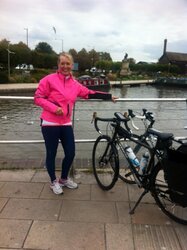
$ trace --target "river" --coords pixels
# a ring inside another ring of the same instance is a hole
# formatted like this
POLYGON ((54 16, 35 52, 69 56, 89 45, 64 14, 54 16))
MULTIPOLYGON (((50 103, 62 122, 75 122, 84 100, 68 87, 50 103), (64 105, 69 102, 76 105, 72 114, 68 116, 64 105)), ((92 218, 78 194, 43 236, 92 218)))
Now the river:
MULTIPOLYGON (((82 102, 77 102, 75 108, 75 119, 74 130, 76 139, 95 139, 98 135, 91 123, 93 110, 97 112, 98 116, 111 117, 115 111, 119 111, 123 112, 130 108, 137 111, 140 111, 145 108, 154 113, 156 121, 155 127, 163 131, 173 132, 178 136, 184 136, 187 134, 183 127, 187 125, 187 113, 186 102, 177 102, 173 101, 167 102, 156 101, 146 102, 118 102, 114 103, 106 101, 90 102, 84 101, 82 102)), ((34 105, 32 100, 0 100, 0 140, 43 140, 40 129, 40 121, 39 117, 42 110, 34 105)), ((150 86, 142 85, 143 86, 116 88, 111 88, 109 92, 121 98, 187 98, 187 88, 174 88, 149 85, 150 86)), ((18 159, 23 158, 28 158, 30 159, 44 156, 45 149, 43 144, 0 144, 0 155, 1 159, 14 158, 18 159)), ((83 144, 79 143, 76 145, 78 157, 85 155, 85 150, 87 150, 89 156, 93 146, 93 144, 83 144)), ((30 96, 30 93, 17 93, 16 95, 30 96)), ((141 126, 140 122, 137 122, 137 126, 141 126)), ((61 149, 59 149, 59 154, 61 154, 61 149)))

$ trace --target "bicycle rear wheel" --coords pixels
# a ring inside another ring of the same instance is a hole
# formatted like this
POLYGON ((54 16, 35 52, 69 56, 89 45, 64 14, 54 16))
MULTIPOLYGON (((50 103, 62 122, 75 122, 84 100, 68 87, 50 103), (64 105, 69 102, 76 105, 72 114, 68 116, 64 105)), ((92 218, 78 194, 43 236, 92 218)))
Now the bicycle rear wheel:
POLYGON ((119 165, 118 154, 115 146, 112 142, 111 144, 111 138, 108 136, 103 136, 105 135, 98 137, 95 143, 93 148, 92 159, 93 169, 94 175, 99 186, 104 190, 108 190, 112 188, 115 184, 118 178, 119 172, 119 165))
POLYGON ((171 199, 167 181, 166 181, 164 172, 163 168, 161 164, 157 164, 155 167, 152 178, 151 183, 151 187, 152 187, 151 191, 154 198, 157 204, 166 215, 178 223, 187 225, 187 207, 183 207, 179 205, 174 203, 171 199))

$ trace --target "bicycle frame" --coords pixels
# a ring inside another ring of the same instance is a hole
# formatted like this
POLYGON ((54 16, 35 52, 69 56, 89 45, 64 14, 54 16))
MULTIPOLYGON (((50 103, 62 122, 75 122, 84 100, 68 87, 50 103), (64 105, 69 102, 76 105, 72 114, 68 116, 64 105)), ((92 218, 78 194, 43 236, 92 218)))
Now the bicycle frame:
MULTIPOLYGON (((116 125, 118 126, 115 126, 114 131, 111 142, 112 143, 116 146, 119 146, 122 153, 127 160, 129 164, 129 166, 128 166, 132 172, 132 173, 135 177, 136 182, 139 187, 143 187, 146 182, 146 180, 149 176, 149 174, 148 174, 152 168, 152 163, 156 154, 154 152, 154 148, 153 148, 141 141, 141 138, 143 137, 137 138, 138 137, 136 135, 132 134, 133 135, 129 134, 128 137, 126 131, 123 137, 124 141, 128 143, 129 141, 133 142, 140 147, 143 147, 147 149, 151 152, 151 158, 147 167, 144 175, 140 175, 138 171, 137 167, 135 167, 129 159, 127 154, 120 140, 121 140, 122 135, 121 134, 119 138, 118 131, 120 127, 121 129, 120 125, 116 125), (135 136, 136 138, 134 138, 135 136)), ((148 134, 147 130, 144 136, 148 135, 148 134)))

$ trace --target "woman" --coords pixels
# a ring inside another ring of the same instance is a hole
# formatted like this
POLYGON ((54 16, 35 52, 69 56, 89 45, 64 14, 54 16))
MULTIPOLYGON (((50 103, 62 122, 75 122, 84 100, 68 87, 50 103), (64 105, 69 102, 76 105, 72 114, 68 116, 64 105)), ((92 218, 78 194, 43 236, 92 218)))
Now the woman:
POLYGON ((73 78, 71 71, 73 67, 73 59, 71 55, 63 52, 59 55, 58 62, 58 70, 56 73, 50 74, 40 80, 39 84, 34 96, 34 102, 43 109, 41 116, 41 127, 46 149, 46 166, 51 182, 50 187, 55 194, 63 194, 63 186, 73 189, 79 187, 76 183, 68 177, 69 171, 75 155, 75 143, 71 117, 74 104, 78 96, 85 99, 91 98, 98 99, 110 99, 115 101, 116 97, 114 97, 110 94, 91 90, 85 87, 73 78), (55 171, 55 161, 59 140, 61 141, 65 156, 62 162, 62 166, 61 175, 59 179, 56 178, 55 171))

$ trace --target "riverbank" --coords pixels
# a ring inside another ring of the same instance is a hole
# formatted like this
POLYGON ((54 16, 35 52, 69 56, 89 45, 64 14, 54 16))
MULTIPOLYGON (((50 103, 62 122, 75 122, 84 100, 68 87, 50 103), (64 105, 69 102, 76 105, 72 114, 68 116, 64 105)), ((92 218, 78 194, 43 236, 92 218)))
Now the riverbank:
POLYGON ((0 92, 4 92, 17 91, 17 90, 22 91, 28 90, 32 91, 36 89, 38 85, 38 83, 13 83, 9 84, 0 84, 0 92))
MULTIPOLYGON (((25 91, 25 90, 29 91, 33 91, 37 88, 38 84, 39 83, 8 83, 6 84, 0 84, 0 92, 20 91, 25 91)), ((119 81, 110 81, 111 87, 120 87, 118 88, 125 86, 138 86, 148 84, 152 84, 153 82, 153 80, 151 79, 147 80, 137 80, 119 81)))

